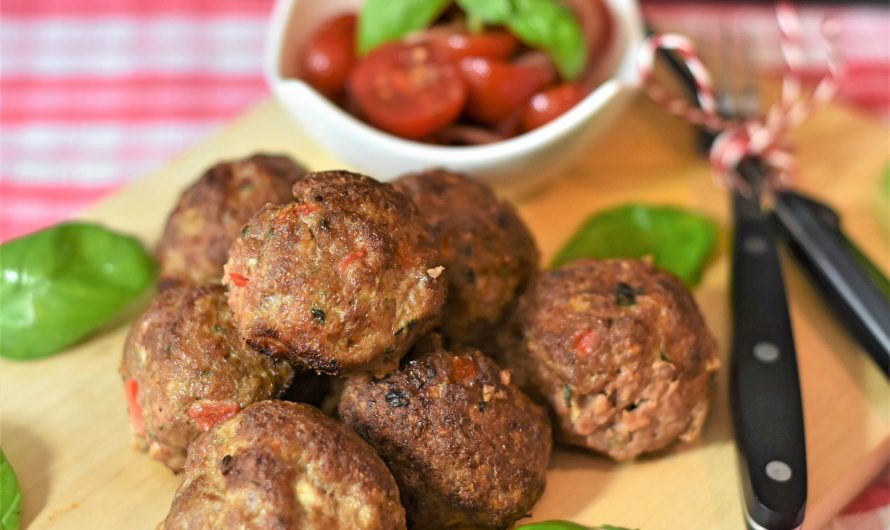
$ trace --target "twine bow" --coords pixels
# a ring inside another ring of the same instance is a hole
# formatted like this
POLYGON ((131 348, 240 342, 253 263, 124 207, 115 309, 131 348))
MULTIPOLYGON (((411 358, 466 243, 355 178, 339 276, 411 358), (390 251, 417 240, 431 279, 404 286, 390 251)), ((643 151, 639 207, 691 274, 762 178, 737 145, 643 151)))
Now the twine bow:
POLYGON ((727 119, 718 114, 711 77, 696 53, 693 43, 686 37, 676 34, 658 34, 647 39, 638 56, 638 66, 647 95, 661 107, 695 125, 708 129, 717 135, 712 145, 709 156, 715 180, 746 194, 754 192, 736 170, 738 163, 747 156, 759 156, 771 171, 766 186, 773 191, 789 186, 795 169, 791 148, 785 133, 800 124, 817 108, 831 100, 836 91, 839 70, 833 38, 838 29, 832 20, 826 20, 822 26, 822 43, 827 55, 827 72, 808 96, 803 96, 800 72, 804 56, 802 47, 801 26, 797 12, 790 2, 782 1, 777 4, 776 12, 781 38, 781 49, 785 67, 780 100, 775 103, 764 116, 750 117, 739 121, 727 119), (672 50, 686 66, 695 82, 698 107, 681 98, 673 96, 652 80, 655 56, 660 49, 672 50))

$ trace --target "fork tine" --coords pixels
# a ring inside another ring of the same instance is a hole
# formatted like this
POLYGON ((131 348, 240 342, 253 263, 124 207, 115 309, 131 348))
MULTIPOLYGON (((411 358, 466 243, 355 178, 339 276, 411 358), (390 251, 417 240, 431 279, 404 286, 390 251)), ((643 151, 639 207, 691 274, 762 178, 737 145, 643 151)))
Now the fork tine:
POLYGON ((746 117, 751 117, 755 116, 759 113, 760 101, 758 82, 758 74, 754 59, 750 50, 752 50, 751 36, 748 32, 740 31, 741 48, 740 53, 742 60, 744 71, 742 75, 743 85, 741 91, 741 114, 746 117))
POLYGON ((759 91, 757 83, 757 70, 754 59, 749 52, 752 48, 750 34, 738 26, 725 24, 720 34, 720 58, 717 62, 719 72, 717 89, 719 93, 718 100, 718 107, 721 114, 725 117, 732 119, 738 119, 754 116, 758 113, 760 104, 759 91))
POLYGON ((738 111, 735 99, 733 95, 735 91, 735 76, 733 70, 733 64, 735 63, 732 43, 734 31, 728 31, 724 30, 719 32, 719 53, 716 63, 718 70, 716 90, 718 94, 717 103, 718 111, 724 118, 732 118, 738 115, 738 111))

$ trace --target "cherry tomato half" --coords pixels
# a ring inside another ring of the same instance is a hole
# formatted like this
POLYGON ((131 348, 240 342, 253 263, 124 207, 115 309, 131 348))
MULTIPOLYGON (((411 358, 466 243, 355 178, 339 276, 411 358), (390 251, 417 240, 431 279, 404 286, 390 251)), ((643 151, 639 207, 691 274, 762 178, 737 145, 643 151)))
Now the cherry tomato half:
POLYGON ((575 84, 562 84, 538 93, 531 97, 526 104, 522 119, 522 127, 525 132, 541 126, 555 119, 574 106, 583 99, 585 93, 575 84))
POLYGON ((461 72, 469 90, 466 111, 466 115, 476 121, 486 125, 495 126, 516 111, 536 92, 554 80, 555 72, 551 64, 514 64, 474 57, 460 61, 461 72))
POLYGON ((323 25, 312 36, 303 49, 300 59, 300 67, 301 77, 313 87, 328 97, 335 98, 343 94, 347 78, 355 63, 355 41, 357 18, 353 13, 334 18, 323 25))
POLYGON ((517 38, 507 31, 499 30, 492 30, 480 33, 455 32, 450 27, 445 31, 431 31, 428 41, 456 62, 468 57, 481 57, 491 59, 505 60, 511 57, 516 51, 519 45, 517 38))
POLYGON ((456 65, 429 43, 391 43, 376 49, 358 62, 348 82, 348 93, 361 113, 370 123, 384 130, 409 139, 419 139, 440 129, 454 121, 459 115, 466 99, 467 91, 456 65))

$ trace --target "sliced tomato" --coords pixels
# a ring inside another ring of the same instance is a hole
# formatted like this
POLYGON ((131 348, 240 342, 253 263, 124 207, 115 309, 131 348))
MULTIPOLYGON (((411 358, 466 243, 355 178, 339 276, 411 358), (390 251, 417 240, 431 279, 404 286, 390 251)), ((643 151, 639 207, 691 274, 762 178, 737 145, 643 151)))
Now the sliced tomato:
POLYGON ((519 40, 509 32, 502 30, 492 30, 479 33, 470 33, 458 31, 454 31, 450 28, 439 32, 434 29, 429 32, 428 41, 456 62, 468 57, 479 57, 498 60, 505 60, 511 57, 519 47, 519 40))
POLYGON ((336 98, 343 94, 347 78, 355 63, 356 58, 355 47, 357 17, 353 14, 347 14, 335 18, 322 25, 312 36, 304 47, 300 56, 300 72, 303 79, 327 97, 336 98))
POLYGON ((130 420, 131 427, 134 433, 141 436, 145 435, 144 415, 138 402, 138 393, 139 385, 136 379, 132 378, 126 380, 124 386, 130 420))
POLYGON ((232 417, 240 411, 239 405, 235 402, 226 400, 222 401, 206 400, 200 400, 192 403, 187 410, 188 414, 202 431, 207 431, 215 425, 232 417))
POLYGON ((525 107, 522 118, 522 127, 524 131, 532 130, 553 120, 567 111, 583 99, 584 94, 581 88, 573 84, 561 84, 536 94, 529 99, 525 107))
POLYGON ((460 62, 461 72, 468 88, 466 114, 469 118, 486 125, 495 126, 515 112, 536 92, 555 79, 555 72, 551 64, 517 64, 474 57, 465 59, 460 62))
POLYGON ((459 116, 466 98, 466 88, 455 64, 436 48, 427 43, 392 43, 378 48, 359 61, 348 81, 348 92, 362 116, 374 125, 388 132, 410 139, 418 139, 429 135, 451 123, 459 116))

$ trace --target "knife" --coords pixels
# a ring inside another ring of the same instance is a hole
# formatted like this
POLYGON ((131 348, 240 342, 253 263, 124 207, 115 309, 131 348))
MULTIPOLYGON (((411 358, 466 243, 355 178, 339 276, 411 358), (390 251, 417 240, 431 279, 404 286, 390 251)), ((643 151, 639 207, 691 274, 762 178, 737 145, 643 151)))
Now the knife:
POLYGON ((785 191, 777 195, 773 209, 773 216, 793 254, 820 289, 830 308, 880 368, 886 377, 890 378, 890 282, 847 237, 842 231, 838 215, 828 206, 797 192, 785 191))
MULTIPOLYGON (((760 201, 768 170, 761 159, 747 156, 735 169, 747 183, 752 193, 749 197, 735 190, 731 194, 734 227, 731 281, 731 301, 733 329, 730 364, 730 397, 740 470, 746 524, 752 530, 792 530, 800 527, 804 518, 807 495, 806 448, 800 386, 795 347, 782 270, 770 217, 764 212, 760 201)), ((684 88, 698 104, 696 81, 684 64, 673 52, 662 49, 658 51, 682 82, 684 88)), ((708 151, 715 135, 699 128, 699 150, 708 151)))
POLYGON ((792 530, 802 525, 807 497, 807 472, 803 414, 795 346, 787 303, 785 286, 774 233, 768 215, 761 209, 760 196, 767 169, 759 158, 749 157, 742 160, 736 169, 754 191, 750 197, 733 190, 732 205, 735 229, 733 240, 731 305, 733 328, 730 365, 730 394, 741 475, 745 514, 749 527, 758 530, 792 530))

